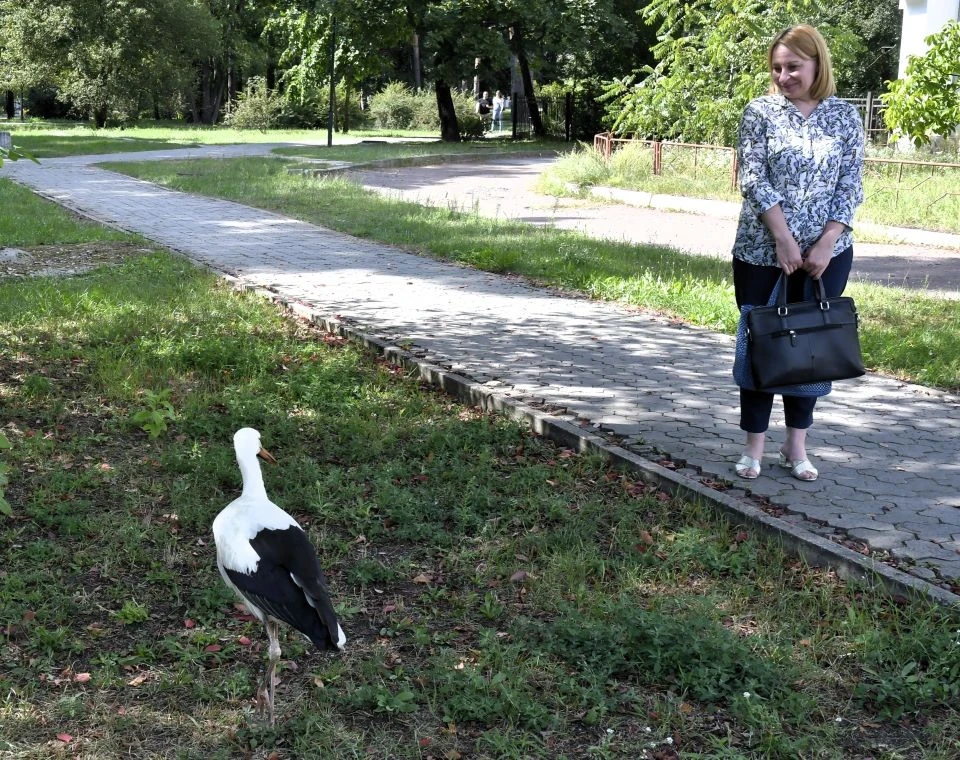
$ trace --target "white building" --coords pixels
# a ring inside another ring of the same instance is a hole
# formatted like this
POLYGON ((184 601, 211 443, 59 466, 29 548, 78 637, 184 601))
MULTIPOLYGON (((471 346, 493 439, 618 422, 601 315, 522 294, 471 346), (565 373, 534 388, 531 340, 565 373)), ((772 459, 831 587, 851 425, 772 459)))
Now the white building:
POLYGON ((940 31, 949 20, 960 20, 960 0, 899 0, 899 7, 903 11, 898 78, 904 78, 909 56, 923 55, 927 49, 925 38, 940 31))

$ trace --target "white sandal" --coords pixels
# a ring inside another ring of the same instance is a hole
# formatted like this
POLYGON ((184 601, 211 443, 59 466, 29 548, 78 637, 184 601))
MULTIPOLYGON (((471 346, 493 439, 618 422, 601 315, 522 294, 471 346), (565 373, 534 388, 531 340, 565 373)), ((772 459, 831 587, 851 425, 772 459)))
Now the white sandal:
POLYGON ((800 460, 789 460, 781 450, 779 453, 779 465, 784 468, 789 470, 792 476, 797 479, 804 482, 811 482, 817 480, 819 473, 809 460, 805 458, 800 460))
POLYGON ((759 477, 762 467, 760 459, 755 459, 744 453, 740 458, 735 465, 736 474, 740 477, 746 479, 755 479, 759 477))

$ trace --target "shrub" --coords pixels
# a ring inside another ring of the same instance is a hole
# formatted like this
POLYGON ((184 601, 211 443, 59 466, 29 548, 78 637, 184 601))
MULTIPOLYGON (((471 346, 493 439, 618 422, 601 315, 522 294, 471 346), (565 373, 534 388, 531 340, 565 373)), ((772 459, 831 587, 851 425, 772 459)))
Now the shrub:
POLYGON ((266 85, 266 81, 261 77, 251 77, 248 81, 246 89, 238 95, 237 102, 226 116, 224 121, 227 126, 241 130, 256 129, 264 131, 276 126, 282 107, 282 98, 275 93, 269 91, 266 85))
POLYGON ((369 115, 374 121, 377 127, 384 129, 411 129, 416 111, 416 95, 409 87, 399 82, 391 82, 380 92, 372 96, 369 109, 369 115))
MULTIPOLYGON (((299 84, 287 88, 283 97, 283 107, 278 119, 278 127, 319 129, 327 127, 329 116, 329 86, 321 84, 304 87, 299 84)), ((336 131, 344 132, 348 127, 352 129, 363 126, 366 121, 366 115, 361 108, 358 93, 348 88, 345 81, 341 80, 336 86, 334 124, 336 131)))

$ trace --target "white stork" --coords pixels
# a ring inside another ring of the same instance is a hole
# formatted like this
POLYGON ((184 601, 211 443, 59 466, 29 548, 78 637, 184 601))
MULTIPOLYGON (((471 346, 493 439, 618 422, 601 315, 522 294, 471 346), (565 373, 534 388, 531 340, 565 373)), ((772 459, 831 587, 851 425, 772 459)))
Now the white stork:
POLYGON ((265 696, 270 723, 274 723, 274 672, 281 653, 279 643, 279 621, 286 622, 303 634, 321 650, 343 649, 346 639, 332 606, 316 553, 307 536, 293 517, 268 499, 257 456, 275 463, 273 456, 261 446, 259 431, 243 427, 234 434, 234 445, 243 483, 241 495, 218 514, 213 523, 218 566, 225 583, 239 595, 249 610, 264 624, 269 642, 269 662, 263 684, 258 690, 258 707, 262 709, 265 696))

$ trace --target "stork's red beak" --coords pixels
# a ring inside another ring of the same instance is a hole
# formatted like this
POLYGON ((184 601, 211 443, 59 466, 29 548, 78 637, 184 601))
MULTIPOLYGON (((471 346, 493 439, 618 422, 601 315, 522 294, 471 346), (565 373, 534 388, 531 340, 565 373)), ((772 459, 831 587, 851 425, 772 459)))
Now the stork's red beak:
POLYGON ((257 455, 259 457, 270 463, 277 464, 277 461, 270 452, 265 449, 261 447, 257 455))

